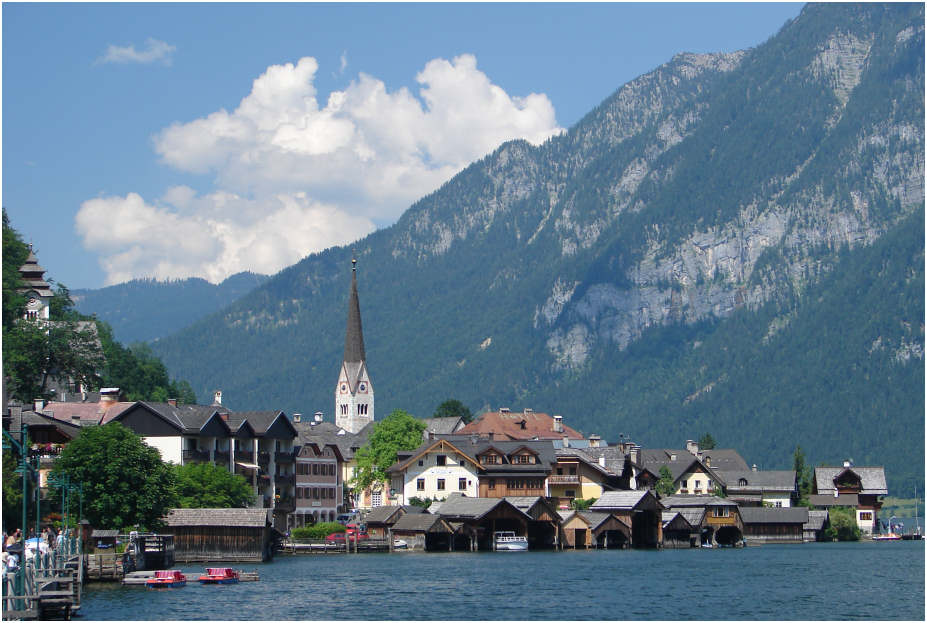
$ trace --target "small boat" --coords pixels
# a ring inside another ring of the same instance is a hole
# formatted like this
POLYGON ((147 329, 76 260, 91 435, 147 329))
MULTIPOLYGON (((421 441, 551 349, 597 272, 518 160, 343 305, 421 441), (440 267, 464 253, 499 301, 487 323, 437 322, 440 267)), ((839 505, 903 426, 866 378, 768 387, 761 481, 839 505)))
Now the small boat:
POLYGON ((528 547, 527 537, 523 536, 516 536, 513 531, 498 531, 494 533, 494 542, 496 551, 527 551, 528 547))
POLYGON ((239 582, 239 573, 231 568, 206 568, 206 575, 201 575, 197 580, 202 584, 231 584, 239 582))
POLYGON ((393 543, 393 549, 408 549, 408 543, 403 540, 398 538, 394 538, 393 543))
POLYGON ((877 541, 891 541, 902 540, 901 532, 903 532, 904 525, 897 521, 896 517, 892 516, 889 521, 888 526, 888 533, 872 535, 872 540, 877 541), (897 528, 900 532, 895 532, 897 528))
POLYGON ((149 578, 146 582, 146 586, 150 589, 165 588, 174 588, 186 586, 186 577, 181 571, 175 570, 157 570, 153 578, 149 578))

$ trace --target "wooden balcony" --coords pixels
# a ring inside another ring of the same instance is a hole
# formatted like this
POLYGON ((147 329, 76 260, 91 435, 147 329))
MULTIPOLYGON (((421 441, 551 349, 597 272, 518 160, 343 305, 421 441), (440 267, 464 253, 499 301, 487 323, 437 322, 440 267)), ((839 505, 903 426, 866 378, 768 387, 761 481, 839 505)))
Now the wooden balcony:
POLYGON ((199 462, 209 462, 210 459, 208 451, 200 450, 182 450, 182 459, 184 463, 199 462))
POLYGON ((580 476, 576 475, 552 475, 548 477, 548 482, 550 485, 571 484, 580 484, 580 476))
POLYGON ((289 451, 279 451, 275 452, 275 461, 278 463, 282 463, 293 462, 295 459, 295 452, 291 450, 289 451))

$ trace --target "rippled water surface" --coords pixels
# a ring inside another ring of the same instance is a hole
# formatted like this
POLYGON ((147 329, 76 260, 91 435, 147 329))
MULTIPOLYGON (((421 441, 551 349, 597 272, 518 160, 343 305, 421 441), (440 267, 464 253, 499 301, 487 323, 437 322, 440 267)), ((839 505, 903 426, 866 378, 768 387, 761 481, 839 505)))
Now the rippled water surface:
MULTIPOLYGON (((217 620, 416 620, 721 620, 890 619, 921 620, 925 618, 924 541, 785 545, 713 550, 468 553, 422 553, 280 556, 271 563, 241 567, 259 571, 261 581, 222 586, 202 586, 192 580, 185 588, 156 591, 103 583, 87 585, 81 615, 84 620, 217 620)), ((201 573, 204 566, 180 566, 191 580, 201 573)))

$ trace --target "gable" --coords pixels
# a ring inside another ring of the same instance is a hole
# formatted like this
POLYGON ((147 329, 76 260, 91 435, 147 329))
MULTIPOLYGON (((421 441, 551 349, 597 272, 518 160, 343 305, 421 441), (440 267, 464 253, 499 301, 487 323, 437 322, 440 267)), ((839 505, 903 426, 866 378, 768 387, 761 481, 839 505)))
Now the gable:
POLYGON ((117 421, 142 437, 165 437, 180 436, 182 432, 179 427, 165 420, 160 414, 140 403, 136 404, 118 415, 113 421, 117 421))
POLYGON ((212 437, 226 437, 230 435, 230 430, 228 427, 218 414, 213 414, 200 429, 199 433, 201 436, 212 437))
POLYGON ((268 428, 264 435, 265 438, 282 439, 290 439, 295 438, 298 434, 295 428, 286 416, 281 411, 272 424, 268 428))

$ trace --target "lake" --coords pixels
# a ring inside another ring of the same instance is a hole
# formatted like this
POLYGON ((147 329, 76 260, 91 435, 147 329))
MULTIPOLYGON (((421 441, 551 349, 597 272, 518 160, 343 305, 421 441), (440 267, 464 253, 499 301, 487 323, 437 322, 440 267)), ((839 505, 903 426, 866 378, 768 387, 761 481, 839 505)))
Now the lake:
POLYGON ((417 553, 279 556, 271 563, 240 566, 259 571, 261 581, 227 585, 201 585, 195 581, 205 565, 178 566, 188 575, 187 587, 157 591, 104 583, 86 585, 81 617, 94 620, 729 620, 882 619, 925 620, 924 541, 760 545, 743 549, 629 550, 544 552, 417 553))

